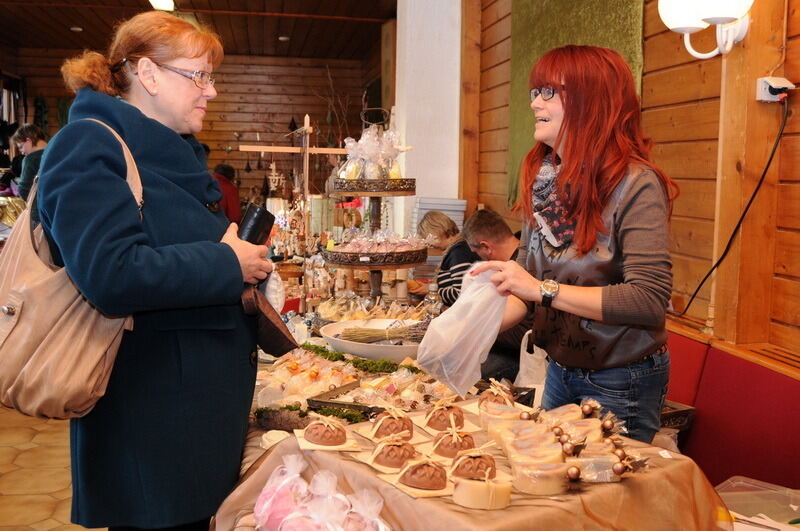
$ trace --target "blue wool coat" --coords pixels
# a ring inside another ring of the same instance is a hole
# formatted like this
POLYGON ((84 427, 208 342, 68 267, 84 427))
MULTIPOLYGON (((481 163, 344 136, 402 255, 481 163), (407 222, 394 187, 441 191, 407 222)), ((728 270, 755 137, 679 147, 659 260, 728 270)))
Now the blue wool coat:
POLYGON ((192 136, 182 137, 122 100, 82 88, 71 107, 69 123, 51 140, 41 165, 38 200, 42 223, 56 255, 85 297, 108 316, 134 315, 134 330, 125 333, 106 393, 87 416, 70 421, 73 492, 72 519, 85 527, 120 526, 163 527, 192 522, 211 515, 237 481, 256 369, 250 357, 255 348, 256 322, 244 314, 240 302, 244 282, 236 256, 230 247, 219 242, 229 223, 221 210, 212 213, 206 204, 222 199, 220 189, 207 171, 201 146, 192 136), (137 163, 144 189, 143 220, 125 180, 126 168, 120 144, 102 125, 83 119, 90 117, 106 122, 124 138, 137 163))

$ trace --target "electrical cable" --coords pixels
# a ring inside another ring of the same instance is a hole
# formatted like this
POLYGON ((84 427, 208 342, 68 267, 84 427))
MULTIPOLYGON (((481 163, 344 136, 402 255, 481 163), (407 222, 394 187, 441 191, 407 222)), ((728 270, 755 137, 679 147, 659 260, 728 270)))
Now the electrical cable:
POLYGON ((668 310, 668 314, 675 317, 680 317, 685 315, 704 284, 726 257, 740 229, 744 219, 756 197, 765 179, 783 135, 788 116, 788 97, 782 97, 783 113, 782 122, 767 162, 759 180, 735 226, 723 252, 704 277, 700 282, 682 311, 678 313, 668 310))

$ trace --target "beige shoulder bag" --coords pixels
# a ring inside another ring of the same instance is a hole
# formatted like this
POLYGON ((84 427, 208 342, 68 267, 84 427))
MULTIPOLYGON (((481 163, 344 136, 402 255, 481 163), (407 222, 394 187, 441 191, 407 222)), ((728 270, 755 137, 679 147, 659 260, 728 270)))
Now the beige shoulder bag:
MULTIPOLYGON (((124 331, 133 329, 133 317, 117 318, 106 317, 90 304, 70 279, 65 268, 54 265, 41 226, 31 231, 30 210, 26 209, 18 218, 0 257, 0 397, 0 403, 27 415, 60 419, 85 416, 105 392, 124 331)), ((107 127, 121 144, 127 165, 127 182, 141 210, 142 204, 142 186, 136 165, 126 143, 112 128, 100 121, 93 120, 107 127)), ((34 188, 28 204, 33 204, 34 188)))

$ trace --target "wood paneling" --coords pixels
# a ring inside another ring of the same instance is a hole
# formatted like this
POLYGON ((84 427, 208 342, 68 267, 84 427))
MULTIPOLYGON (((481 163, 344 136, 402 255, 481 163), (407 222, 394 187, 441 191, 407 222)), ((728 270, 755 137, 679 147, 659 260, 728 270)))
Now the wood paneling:
POLYGON ((644 130, 656 142, 668 142, 692 140, 706 140, 718 138, 720 101, 715 99, 694 103, 688 103, 645 110, 642 114, 642 118, 644 130))
POLYGON ((693 218, 686 218, 677 216, 673 216, 670 225, 670 251, 674 253, 678 253, 686 256, 710 260, 712 256, 714 232, 714 225, 713 220, 704 220, 693 218))
POLYGON ((783 228, 800 229, 800 183, 787 183, 778 186, 777 210, 777 226, 783 228))
POLYGON ((794 231, 778 230, 776 234, 776 247, 774 267, 774 273, 780 275, 796 277, 800 281, 800 232, 794 231))
MULTIPOLYGON (((342 0, 330 1, 308 0, 182 0, 177 3, 184 18, 204 24, 220 35, 227 54, 302 57, 319 57, 364 60, 380 41, 381 24, 396 17, 396 0, 342 0), (289 37, 287 41, 278 41, 279 36, 289 37)), ((73 0, 52 5, 47 2, 22 2, 14 0, 0 0, 0 20, 14 22, 5 25, 0 35, 0 45, 33 47, 105 49, 110 41, 114 26, 138 13, 151 10, 148 0, 116 0, 112 2, 90 2, 93 7, 82 7, 86 0, 73 0), (80 26, 84 31, 76 33, 69 30, 70 26, 80 26)))
MULTIPOLYGON (((250 186, 260 186, 268 169, 257 170, 258 155, 238 152, 234 132, 241 134, 241 143, 255 143, 258 132, 262 142, 288 146, 286 135, 292 117, 299 126, 305 113, 309 113, 313 125, 320 130, 320 135, 312 136, 312 142, 326 146, 329 129, 335 141, 340 139, 339 130, 326 124, 327 104, 325 97, 330 95, 326 65, 328 64, 336 95, 350 102, 347 120, 348 129, 343 129, 341 140, 347 134, 358 137, 362 128, 358 114, 366 69, 364 63, 357 61, 227 55, 217 74, 218 97, 210 101, 203 131, 197 135, 199 140, 208 144, 213 149, 208 161, 210 169, 222 161, 233 165, 241 182, 240 193, 247 198, 250 186), (248 161, 252 171, 245 171, 248 161), (228 146, 234 151, 225 152, 228 146)), ((73 96, 64 88, 58 68, 65 58, 79 54, 77 50, 44 50, 24 48, 19 50, 20 75, 26 78, 29 100, 29 121, 33 119, 33 97, 45 94, 49 109, 50 134, 57 132, 57 98, 73 96)), ((320 157, 310 163, 317 187, 330 171, 326 158, 320 157)), ((291 155, 275 155, 278 171, 286 174, 296 165, 291 155)), ((265 169, 272 157, 267 154, 263 162, 265 169)))
POLYGON ((476 207, 479 187, 478 180, 480 151, 479 136, 481 130, 480 115, 480 92, 483 81, 481 70, 481 12, 479 0, 463 0, 461 4, 461 68, 459 174, 459 198, 466 200, 466 215, 470 214, 476 207))
POLYGON ((675 180, 681 190, 680 194, 673 204, 673 216, 677 217, 692 218, 713 221, 714 217, 714 213, 716 182, 709 180, 682 180, 675 180))
MULTIPOLYGON (((644 72, 651 72, 686 63, 698 61, 686 51, 683 41, 683 34, 667 31, 645 39, 644 48, 644 72)), ((713 26, 692 35, 692 44, 695 49, 702 52, 710 51, 716 46, 715 31, 713 26)), ((645 16, 650 17, 651 13, 645 12, 645 16)))
POLYGON ((480 144, 479 173, 477 186, 479 202, 503 215, 514 229, 520 227, 519 217, 511 213, 507 203, 508 130, 511 69, 511 14, 512 0, 498 0, 482 3, 481 23, 482 27, 480 66, 481 74, 479 115, 480 144))
POLYGON ((772 280, 772 289, 774 293, 771 315, 772 319, 779 322, 794 326, 800 326, 800 282, 775 276, 772 280))
POLYGON ((644 74, 642 81, 642 108, 648 108, 658 106, 719 97, 720 93, 720 81, 721 59, 717 57, 709 60, 682 65, 672 68, 644 74))
POLYGON ((663 171, 673 179, 699 179, 716 180, 716 175, 718 142, 714 140, 706 141, 692 141, 656 144, 651 153, 651 160, 663 171))
POLYGON ((791 135, 783 138, 780 149, 780 180, 783 182, 793 181, 791 182, 800 182, 800 136, 791 135))

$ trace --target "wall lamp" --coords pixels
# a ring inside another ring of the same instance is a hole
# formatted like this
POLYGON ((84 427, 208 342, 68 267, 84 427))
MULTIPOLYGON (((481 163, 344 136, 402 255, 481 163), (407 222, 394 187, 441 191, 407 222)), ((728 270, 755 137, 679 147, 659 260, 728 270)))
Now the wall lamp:
POLYGON ((157 10, 171 11, 175 11, 174 0, 150 0, 152 7, 157 10))
POLYGON ((749 26, 749 18, 748 11, 755 0, 658 0, 658 10, 660 17, 666 26, 672 31, 684 34, 684 43, 687 50, 691 55, 699 59, 705 59, 730 52, 734 44, 743 40, 747 33, 749 26), (712 51, 707 53, 698 52, 691 46, 690 34, 706 29, 711 24, 716 24, 716 38, 718 47, 712 51))

